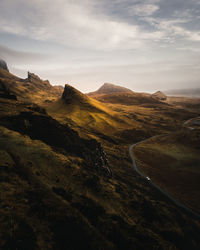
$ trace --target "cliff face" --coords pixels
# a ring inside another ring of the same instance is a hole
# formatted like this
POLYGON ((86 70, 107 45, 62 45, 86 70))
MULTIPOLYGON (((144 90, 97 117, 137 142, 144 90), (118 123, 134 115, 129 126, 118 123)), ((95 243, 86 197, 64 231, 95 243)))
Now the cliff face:
POLYGON ((1 68, 9 72, 7 64, 4 60, 0 59, 0 68, 1 68))
POLYGON ((62 93, 62 98, 65 102, 65 103, 69 104, 75 102, 84 103, 88 101, 88 98, 82 93, 68 84, 66 84, 64 90, 63 95, 62 93))

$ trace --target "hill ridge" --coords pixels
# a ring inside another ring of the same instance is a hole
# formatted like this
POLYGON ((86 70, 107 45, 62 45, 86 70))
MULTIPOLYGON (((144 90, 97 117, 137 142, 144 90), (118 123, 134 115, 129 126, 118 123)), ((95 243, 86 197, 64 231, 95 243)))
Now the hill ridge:
POLYGON ((88 93, 88 95, 102 94, 117 93, 123 93, 121 92, 128 93, 134 93, 133 91, 125 87, 117 85, 110 83, 104 83, 99 89, 93 92, 88 93))

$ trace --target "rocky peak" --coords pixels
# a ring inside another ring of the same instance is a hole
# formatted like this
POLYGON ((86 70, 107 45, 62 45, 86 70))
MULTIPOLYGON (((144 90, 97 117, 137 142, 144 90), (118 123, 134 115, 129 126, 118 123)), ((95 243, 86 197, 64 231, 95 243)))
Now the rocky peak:
POLYGON ((39 78, 40 77, 35 74, 28 71, 28 77, 24 80, 27 82, 33 83, 39 87, 40 88, 50 88, 51 86, 50 82, 47 80, 43 80, 39 78))
POLYGON ((71 86, 69 84, 65 84, 64 93, 63 91, 62 98, 64 99, 69 98, 67 97, 71 96, 75 94, 75 89, 71 86))
POLYGON ((62 95, 62 99, 67 103, 71 103, 75 101, 82 102, 86 101, 87 97, 82 93, 73 87, 68 84, 66 84, 64 90, 63 94, 62 95))
POLYGON ((121 92, 127 92, 132 93, 134 92, 129 89, 121 86, 120 86, 109 83, 105 83, 94 93, 101 94, 105 94, 121 92))
POLYGON ((26 79, 31 80, 40 80, 38 81, 42 80, 35 74, 28 71, 28 78, 26 79))
POLYGON ((158 91, 153 94, 152 95, 153 97, 159 100, 163 101, 167 99, 167 97, 163 92, 159 91, 158 91))
POLYGON ((4 60, 0 59, 0 68, 1 68, 9 72, 7 64, 4 60))

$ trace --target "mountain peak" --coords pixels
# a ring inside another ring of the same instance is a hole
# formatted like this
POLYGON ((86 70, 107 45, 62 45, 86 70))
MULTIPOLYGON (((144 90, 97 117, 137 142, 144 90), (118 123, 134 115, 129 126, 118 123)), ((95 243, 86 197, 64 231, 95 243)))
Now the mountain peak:
POLYGON ((62 95, 62 99, 67 103, 71 103, 75 101, 81 102, 86 101, 87 97, 82 93, 70 85, 69 84, 65 84, 65 86, 64 91, 62 95))
POLYGON ((43 80, 37 75, 28 71, 28 77, 24 80, 27 82, 32 83, 36 85, 41 88, 50 88, 51 86, 50 82, 47 80, 43 80))
POLYGON ((30 80, 34 80, 41 81, 41 79, 39 78, 40 77, 35 74, 28 71, 28 78, 26 79, 30 80))
POLYGON ((133 93, 133 91, 127 88, 113 84, 109 83, 105 83, 96 91, 88 94, 104 94, 115 93, 126 92, 133 93))
POLYGON ((159 100, 166 100, 167 98, 167 97, 163 92, 159 91, 158 91, 153 94, 151 95, 154 97, 159 100))
POLYGON ((1 68, 9 72, 7 64, 4 60, 0 59, 0 68, 1 68))
POLYGON ((113 86, 117 86, 111 83, 105 83, 101 86, 104 87, 108 87, 111 86, 109 87, 113 86))

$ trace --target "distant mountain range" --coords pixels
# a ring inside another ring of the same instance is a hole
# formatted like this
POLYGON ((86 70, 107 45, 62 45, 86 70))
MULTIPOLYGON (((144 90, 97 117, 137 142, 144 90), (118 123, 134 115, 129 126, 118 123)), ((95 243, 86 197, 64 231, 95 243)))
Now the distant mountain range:
POLYGON ((90 97, 94 98, 99 101, 101 102, 108 103, 116 103, 130 105, 135 105, 158 104, 163 101, 167 99, 166 95, 160 91, 155 92, 154 94, 144 93, 135 92, 127 88, 116 85, 109 83, 105 83, 96 91, 86 94, 90 97))
POLYGON ((200 97, 200 88, 189 88, 187 89, 177 89, 164 91, 164 92, 166 95, 175 96, 191 97, 200 97))

